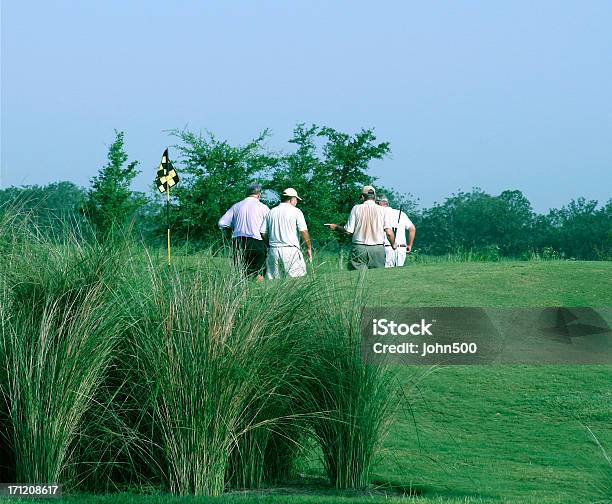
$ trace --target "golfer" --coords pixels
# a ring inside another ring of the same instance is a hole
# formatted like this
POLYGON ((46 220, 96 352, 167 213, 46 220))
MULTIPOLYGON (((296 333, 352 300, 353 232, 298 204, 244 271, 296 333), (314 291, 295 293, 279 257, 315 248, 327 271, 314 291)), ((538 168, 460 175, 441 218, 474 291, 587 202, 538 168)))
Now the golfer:
POLYGON ((386 235, 392 248, 396 249, 395 238, 387 212, 375 202, 376 196, 375 189, 371 186, 364 186, 361 195, 362 203, 354 206, 350 213, 347 223, 344 227, 337 224, 324 224, 331 229, 352 234, 352 246, 349 258, 349 269, 352 270, 385 267, 385 257, 384 236, 386 235))
POLYGON ((286 188, 281 195, 281 203, 270 211, 261 225, 260 232, 269 245, 266 267, 266 277, 270 279, 280 278, 282 276, 301 277, 306 275, 306 266, 300 246, 300 235, 305 245, 308 258, 312 263, 312 251, 311 242, 303 213, 296 205, 301 199, 294 188, 286 188))
POLYGON ((242 260, 248 276, 255 276, 259 282, 264 279, 263 274, 265 265, 266 249, 260 231, 263 221, 270 211, 268 207, 260 201, 262 189, 260 184, 250 184, 247 189, 247 197, 234 205, 221 217, 218 223, 220 229, 232 229, 232 246, 235 264, 240 265, 242 260))
POLYGON ((385 255, 385 268, 403 266, 407 256, 411 251, 416 232, 416 228, 404 211, 394 209, 389 206, 388 199, 385 195, 380 194, 377 199, 378 204, 383 207, 388 214, 395 236, 397 248, 393 249, 388 239, 384 235, 385 255), (408 230, 408 242, 406 239, 406 230, 408 230))

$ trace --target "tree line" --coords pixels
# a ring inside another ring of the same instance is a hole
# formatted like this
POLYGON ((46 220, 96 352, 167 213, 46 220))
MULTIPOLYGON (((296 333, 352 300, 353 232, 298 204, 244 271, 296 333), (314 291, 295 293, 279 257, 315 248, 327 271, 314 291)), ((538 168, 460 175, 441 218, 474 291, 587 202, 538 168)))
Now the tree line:
MULTIPOLYGON (((472 251, 488 258, 505 257, 526 258, 535 254, 548 258, 606 260, 612 258, 612 198, 600 206, 597 201, 577 197, 566 205, 543 214, 534 212, 528 199, 519 190, 507 190, 496 196, 476 188, 468 192, 459 192, 428 208, 419 208, 415 197, 379 185, 369 171, 370 161, 383 159, 390 154, 389 142, 378 142, 372 129, 363 129, 353 134, 315 125, 297 124, 289 141, 293 148, 289 153, 275 152, 267 147, 270 132, 266 129, 245 145, 233 145, 209 132, 197 133, 186 130, 174 130, 170 133, 176 142, 172 159, 181 177, 180 183, 172 189, 170 218, 175 240, 197 246, 211 246, 221 239, 217 226, 218 217, 234 203, 244 197, 244 189, 250 182, 258 181, 265 187, 264 200, 270 205, 275 204, 281 191, 287 187, 294 187, 303 198, 302 206, 312 238, 318 246, 342 246, 346 238, 330 232, 323 223, 344 221, 357 199, 361 185, 372 184, 387 195, 393 208, 402 207, 418 228, 415 248, 420 253, 439 255, 472 251)), ((92 179, 87 189, 65 181, 42 186, 11 187, 0 191, 1 209, 16 206, 30 214, 41 229, 56 233, 69 221, 102 236, 116 226, 131 225, 131 229, 149 243, 162 243, 166 221, 164 201, 152 183, 148 195, 132 190, 131 185, 138 172, 138 161, 129 161, 123 132, 115 130, 115 137, 108 150, 107 162, 92 179)), ((156 167, 150 167, 151 181, 155 175, 156 167)))

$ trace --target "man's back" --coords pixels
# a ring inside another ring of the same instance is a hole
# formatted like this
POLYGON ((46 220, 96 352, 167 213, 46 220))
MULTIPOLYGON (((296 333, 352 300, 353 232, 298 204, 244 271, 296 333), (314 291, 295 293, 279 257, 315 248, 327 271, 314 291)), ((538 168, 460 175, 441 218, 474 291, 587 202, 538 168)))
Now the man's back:
POLYGON ((262 228, 267 229, 267 234, 269 238, 269 245, 272 247, 300 247, 299 236, 299 232, 308 230, 302 211, 289 203, 280 203, 278 206, 272 209, 265 219, 262 228))
MULTIPOLYGON (((406 238, 406 230, 414 225, 405 212, 401 211, 401 215, 399 209, 394 209, 390 207, 383 207, 387 213, 387 216, 392 228, 395 230, 395 237, 397 245, 406 245, 407 241, 406 238)), ((385 241, 385 245, 389 245, 388 239, 384 233, 383 234, 385 241)))
POLYGON ((270 210, 265 204, 261 203, 259 199, 255 197, 250 196, 233 205, 219 220, 219 227, 231 227, 233 231, 232 238, 241 237, 253 238, 258 240, 262 239, 260 231, 261 225, 270 210))
POLYGON ((391 227, 386 213, 383 208, 378 205, 372 200, 368 200, 361 204, 355 205, 351 211, 345 230, 352 234, 353 243, 365 245, 382 245, 385 233, 383 229, 391 227))

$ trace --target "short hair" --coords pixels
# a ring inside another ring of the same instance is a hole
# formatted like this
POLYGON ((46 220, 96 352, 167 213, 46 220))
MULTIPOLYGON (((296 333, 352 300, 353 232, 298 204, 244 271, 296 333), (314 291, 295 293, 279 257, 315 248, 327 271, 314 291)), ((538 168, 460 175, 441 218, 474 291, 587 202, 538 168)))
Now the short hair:
POLYGON ((376 195, 375 191, 371 190, 366 193, 363 194, 364 198, 367 200, 374 200, 376 199, 376 195))
POLYGON ((388 199, 386 195, 384 194, 379 194, 377 198, 377 200, 379 203, 382 202, 387 202, 388 204, 388 199))
POLYGON ((258 194, 262 192, 262 186, 258 183, 252 183, 247 186, 247 196, 258 194))
POLYGON ((281 202, 286 202, 291 200, 291 199, 295 197, 296 196, 285 195, 283 193, 280 197, 281 202))

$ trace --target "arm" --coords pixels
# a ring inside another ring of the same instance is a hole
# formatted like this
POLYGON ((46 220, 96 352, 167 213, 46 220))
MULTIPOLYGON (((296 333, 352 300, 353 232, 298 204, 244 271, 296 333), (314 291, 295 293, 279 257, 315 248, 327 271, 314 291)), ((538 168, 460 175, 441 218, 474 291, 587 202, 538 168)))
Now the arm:
POLYGON ((395 242, 395 236, 393 231, 392 228, 388 227, 390 228, 385 228, 385 232, 393 249, 397 249, 397 245, 395 242))
POLYGON ((218 226, 221 230, 222 229, 232 228, 233 214, 234 207, 232 206, 226 212, 219 220, 218 222, 218 226))
POLYGON ((301 210, 297 209, 297 229, 302 238, 307 250, 307 255, 311 263, 312 261, 312 247, 310 238, 304 216, 301 210))
POLYGON ((407 253, 410 253, 412 248, 413 243, 416 233, 416 228, 413 224, 409 229, 409 233, 407 247, 407 253))
POLYGON ((353 234, 355 229, 356 211, 356 205, 351 210, 346 226, 342 226, 337 224, 325 224, 325 226, 329 227, 332 231, 336 231, 341 232, 348 234, 353 234))
POLYGON ((348 231, 342 226, 337 224, 330 223, 326 224, 323 224, 328 227, 333 231, 335 231, 342 232, 347 234, 351 234, 353 233, 348 231))
POLYGON ((397 250, 397 245, 395 241, 395 232, 393 228, 393 223, 390 218, 390 212, 386 211, 382 207, 378 207, 383 214, 383 225, 384 231, 388 239, 391 246, 392 246, 393 250, 397 250))
POLYGON ((309 261, 312 262, 312 249, 311 242, 309 234, 307 230, 305 230, 300 232, 303 241, 306 247, 306 250, 309 261))
POLYGON ((268 224, 268 213, 264 218, 260 227, 260 232, 263 241, 267 248, 268 247, 269 247, 268 224))

